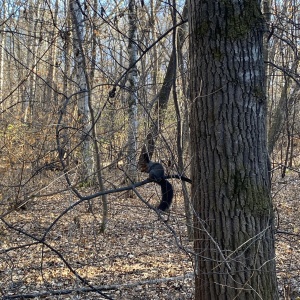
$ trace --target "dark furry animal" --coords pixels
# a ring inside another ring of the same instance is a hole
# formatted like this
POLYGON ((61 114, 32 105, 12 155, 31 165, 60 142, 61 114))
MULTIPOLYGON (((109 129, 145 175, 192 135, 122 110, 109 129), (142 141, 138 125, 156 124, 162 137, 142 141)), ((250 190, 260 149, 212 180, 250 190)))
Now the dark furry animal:
POLYGON ((149 173, 149 179, 153 180, 153 181, 161 186, 161 188, 162 198, 160 203, 157 208, 158 209, 164 211, 168 209, 171 205, 173 197, 173 188, 169 181, 165 179, 164 170, 163 166, 159 163, 150 161, 148 155, 145 155, 145 158, 146 168, 145 172, 149 173))

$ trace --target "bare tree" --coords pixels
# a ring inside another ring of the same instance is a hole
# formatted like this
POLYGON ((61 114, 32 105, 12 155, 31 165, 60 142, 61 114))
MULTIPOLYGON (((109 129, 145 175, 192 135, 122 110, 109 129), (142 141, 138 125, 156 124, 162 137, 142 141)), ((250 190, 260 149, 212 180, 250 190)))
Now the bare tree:
MULTIPOLYGON (((292 164, 293 156, 293 149, 294 141, 298 134, 297 126, 298 121, 295 115, 299 110, 299 101, 294 97, 300 85, 298 78, 298 68, 299 62, 298 53, 299 33, 298 19, 299 11, 293 0, 285 0, 275 5, 266 1, 264 4, 266 19, 268 25, 265 37, 265 59, 267 63, 267 70, 268 72, 266 89, 268 98, 268 145, 269 153, 275 161, 278 157, 278 153, 280 156, 281 164, 286 165, 288 161, 292 164)), ((286 166, 283 166, 282 175, 284 177, 286 166)))
POLYGON ((128 175, 131 180, 133 180, 136 178, 137 164, 136 160, 137 146, 138 121, 137 118, 138 107, 137 94, 137 68, 136 64, 138 51, 137 42, 137 25, 136 27, 137 20, 136 5, 135 0, 129 0, 128 9, 129 32, 128 37, 128 44, 129 66, 130 70, 128 76, 129 87, 128 108, 128 151, 127 155, 128 163, 128 175))
POLYGON ((34 97, 36 95, 37 71, 37 57, 39 46, 39 39, 37 35, 38 22, 40 11, 41 2, 37 0, 36 7, 32 0, 28 2, 28 9, 24 11, 24 16, 27 26, 27 32, 31 33, 27 38, 26 64, 29 70, 29 79, 26 83, 26 87, 24 90, 23 98, 24 108, 24 122, 31 122, 31 118, 33 113, 34 97), (36 20, 33 23, 32 20, 36 20))
POLYGON ((83 51, 84 25, 82 11, 84 10, 78 0, 70 0, 70 10, 72 19, 73 31, 73 42, 74 54, 76 73, 76 79, 78 87, 78 113, 79 121, 82 127, 81 129, 82 149, 81 155, 83 160, 82 169, 82 179, 87 180, 91 180, 90 176, 93 174, 93 158, 90 134, 91 128, 94 124, 91 124, 90 114, 91 114, 89 105, 90 99, 90 87, 85 58, 84 49, 83 51))
MULTIPOLYGON (((4 52, 5 46, 5 39, 6 37, 4 33, 4 29, 3 32, 0 33, 1 47, 0 52, 0 92, 1 90, 0 97, 0 104, 3 111, 3 100, 4 94, 3 96, 4 78, 4 60, 5 50, 4 52)), ((2 2, 2 6, 0 8, 1 13, 0 14, 0 19, 2 24, 0 26, 4 28, 5 30, 6 26, 5 24, 7 20, 6 19, 6 2, 5 0, 2 2)))

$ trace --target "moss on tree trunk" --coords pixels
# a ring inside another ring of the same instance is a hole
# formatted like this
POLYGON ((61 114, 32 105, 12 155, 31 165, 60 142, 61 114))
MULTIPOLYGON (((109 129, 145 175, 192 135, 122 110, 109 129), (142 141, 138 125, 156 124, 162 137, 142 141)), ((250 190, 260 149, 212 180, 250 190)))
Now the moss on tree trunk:
POLYGON ((195 211, 194 223, 195 229, 196 273, 196 299, 206 300, 219 299, 278 299, 274 257, 273 212, 270 194, 270 182, 268 166, 268 156, 266 138, 266 100, 264 95, 263 30, 262 18, 259 9, 261 1, 207 1, 191 0, 189 9, 191 77, 191 130, 192 178, 193 182, 192 193, 195 211))

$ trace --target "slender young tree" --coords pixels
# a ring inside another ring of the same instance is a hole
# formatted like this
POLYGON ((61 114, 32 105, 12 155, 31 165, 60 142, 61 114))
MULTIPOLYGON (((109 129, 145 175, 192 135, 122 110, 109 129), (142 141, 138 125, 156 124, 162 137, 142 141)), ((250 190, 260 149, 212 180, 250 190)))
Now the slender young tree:
MULTIPOLYGON (((55 98, 55 94, 54 89, 55 91, 56 85, 55 79, 57 72, 57 68, 55 67, 57 59, 58 51, 57 42, 58 44, 57 32, 58 14, 59 6, 59 2, 60 1, 56 0, 54 6, 53 16, 53 20, 52 21, 54 26, 53 27, 49 35, 48 39, 48 43, 51 43, 52 47, 50 48, 49 55, 49 64, 47 77, 47 81, 49 86, 46 86, 45 95, 45 99, 49 99, 54 100, 55 98)), ((47 104, 43 107, 44 111, 49 109, 49 104, 45 103, 47 104)))
POLYGON ((136 158, 137 146, 137 133, 138 129, 137 112, 138 107, 137 102, 137 68, 135 64, 137 57, 138 52, 137 43, 137 22, 136 5, 135 0, 129 0, 128 8, 129 28, 128 37, 129 35, 128 48, 129 62, 129 66, 131 69, 128 75, 129 88, 128 107, 128 127, 129 125, 128 134, 128 152, 127 156, 128 162, 128 174, 132 181, 136 176, 137 166, 136 158))
POLYGON ((23 16, 26 21, 27 27, 27 31, 33 33, 33 34, 27 37, 27 50, 26 61, 27 67, 30 71, 26 84, 26 88, 23 95, 24 111, 24 118, 23 118, 25 122, 31 122, 31 118, 33 115, 34 99, 37 95, 36 85, 37 83, 37 75, 36 77, 38 67, 37 64, 37 58, 39 47, 39 40, 37 36, 38 30, 40 29, 38 22, 40 16, 41 10, 41 2, 39 1, 33 2, 35 1, 31 0, 27 3, 28 5, 28 11, 24 10, 24 16, 23 16), (35 20, 34 22, 31 20, 35 20))
POLYGON ((6 39, 5 36, 4 31, 6 28, 6 23, 5 25, 6 19, 6 1, 4 0, 2 3, 0 15, 1 24, 0 29, 2 26, 3 30, 3 33, 1 30, 0 34, 0 38, 1 42, 0 47, 1 45, 0 56, 0 91, 2 91, 0 94, 0 101, 1 109, 4 110, 3 101, 3 99, 2 101, 4 95, 3 91, 4 83, 4 60, 5 50, 4 52, 6 39))
POLYGON ((263 52, 263 18, 261 13, 259 0, 214 0, 189 0, 190 47, 191 115, 192 195, 194 203, 194 244, 196 259, 195 299, 207 300, 244 299, 253 299, 274 300, 278 299, 275 265, 273 215, 270 193, 270 181, 266 133, 266 107, 263 52))
POLYGON ((94 169, 91 139, 90 137, 91 131, 90 108, 89 104, 90 100, 90 86, 88 77, 85 57, 83 47, 83 41, 84 25, 82 11, 83 11, 80 2, 77 0, 70 0, 70 9, 71 17, 73 28, 73 47, 75 63, 76 77, 76 81, 78 88, 78 113, 79 121, 82 127, 82 144, 81 153, 83 161, 82 172, 82 179, 90 181, 92 179, 88 177, 92 175, 94 169))

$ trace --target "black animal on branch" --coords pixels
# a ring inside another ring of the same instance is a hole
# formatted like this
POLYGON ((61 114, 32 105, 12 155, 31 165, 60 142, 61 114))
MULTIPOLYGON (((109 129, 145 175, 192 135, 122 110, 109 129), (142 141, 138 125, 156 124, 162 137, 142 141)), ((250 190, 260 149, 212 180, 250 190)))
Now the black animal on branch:
POLYGON ((165 179, 164 170, 163 166, 159 163, 150 161, 148 154, 144 154, 144 160, 146 164, 146 168, 143 170, 148 173, 149 173, 149 179, 153 180, 153 181, 161 186, 161 188, 162 198, 160 203, 157 208, 158 209, 163 211, 167 210, 170 206, 172 202, 173 196, 173 188, 169 181, 165 179))

